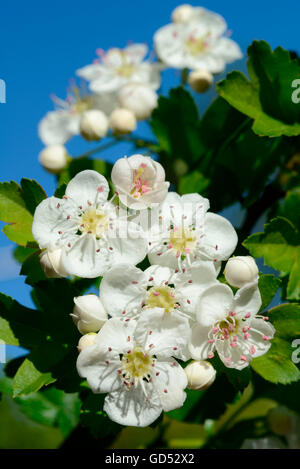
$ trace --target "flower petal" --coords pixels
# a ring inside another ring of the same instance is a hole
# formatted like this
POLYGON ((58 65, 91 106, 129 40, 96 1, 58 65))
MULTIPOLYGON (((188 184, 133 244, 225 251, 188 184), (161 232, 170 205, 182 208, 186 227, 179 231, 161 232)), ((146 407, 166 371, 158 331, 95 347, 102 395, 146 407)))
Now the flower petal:
POLYGON ((152 378, 153 384, 157 392, 165 412, 167 412, 181 407, 185 401, 186 395, 184 391, 187 385, 187 377, 182 367, 174 360, 165 358, 163 361, 157 361, 152 373, 152 378))
POLYGON ((38 128, 39 136, 44 144, 47 145, 64 144, 68 140, 75 135, 79 134, 79 126, 80 116, 77 114, 73 114, 67 110, 61 110, 55 111, 48 112, 45 116, 40 122, 38 128))
POLYGON ((262 302, 260 293, 257 282, 252 282, 254 283, 249 283, 244 286, 238 290, 234 298, 233 305, 233 311, 238 314, 243 315, 250 313, 253 317, 259 310, 261 306, 262 302))
POLYGON ((122 220, 117 220, 115 224, 115 228, 112 233, 108 232, 108 238, 109 246, 111 248, 111 266, 120 263, 127 263, 136 265, 144 259, 148 251, 147 241, 143 229, 135 223, 122 220))
POLYGON ((122 425, 129 426, 144 427, 148 426, 158 418, 162 411, 162 407, 157 394, 150 383, 145 382, 144 387, 147 394, 148 400, 146 400, 146 397, 140 385, 135 389, 133 386, 129 391, 127 389, 111 393, 105 398, 104 406, 103 410, 106 412, 110 419, 122 425))
POLYGON ((202 249, 211 259, 224 260, 228 259, 236 247, 238 240, 236 232, 231 223, 225 218, 219 215, 212 213, 207 213, 205 217, 204 230, 205 235, 202 249))
POLYGON ((174 270, 167 267, 162 266, 158 265, 151 265, 151 266, 147 268, 144 272, 146 278, 149 285, 154 286, 159 286, 164 285, 167 281, 169 284, 173 284, 174 270))
POLYGON ((215 322, 224 318, 225 318, 228 313, 231 309, 233 301, 233 294, 231 289, 228 285, 218 284, 208 288, 201 294, 196 310, 197 320, 199 324, 205 327, 213 326, 215 322))
POLYGON ((213 344, 208 343, 208 335, 211 328, 209 327, 203 327, 196 323, 193 326, 191 332, 191 338, 189 344, 189 348, 192 358, 196 360, 206 360, 214 348, 213 344))
POLYGON ((144 311, 143 311, 137 323, 137 327, 135 333, 135 339, 137 343, 143 345, 146 350, 152 350, 150 352, 160 358, 165 358, 173 356, 185 360, 189 358, 187 355, 187 346, 190 336, 190 328, 188 320, 176 312, 164 313, 164 310, 160 308, 150 308, 144 311))
POLYGON ((129 317, 133 315, 136 315, 137 311, 141 311, 141 305, 146 296, 147 286, 146 274, 139 269, 129 264, 120 264, 111 268, 103 277, 100 288, 100 296, 108 312, 112 316, 117 316, 122 317, 122 313, 125 312, 124 317, 129 317))
POLYGON ((90 387, 94 393, 104 393, 114 391, 121 388, 122 384, 117 370, 121 364, 118 353, 105 351, 99 347, 97 343, 94 344, 84 348, 79 355, 77 361, 77 370, 80 376, 86 378, 90 387))
POLYGON ((176 294, 176 300, 179 302, 181 311, 189 313, 195 320, 196 307, 202 292, 209 287, 218 283, 216 278, 217 274, 213 262, 207 261, 203 261, 192 265, 191 268, 183 273, 178 273, 175 278, 176 294))
POLYGON ((80 206, 85 210, 89 205, 88 201, 93 204, 97 202, 98 203, 105 202, 107 199, 109 191, 109 186, 106 178, 97 172, 92 170, 84 170, 76 175, 69 183, 66 189, 66 196, 70 198, 76 202, 80 206))
POLYGON ((46 248, 53 249, 64 246, 65 240, 65 232, 70 233, 70 236, 74 235, 77 231, 78 224, 76 220, 76 209, 73 203, 64 199, 60 199, 55 197, 51 197, 42 201, 38 206, 35 211, 32 228, 33 235, 41 248, 46 248), (69 219, 66 218, 70 215, 69 219))
POLYGON ((130 345, 131 341, 127 341, 129 336, 132 340, 136 326, 136 321, 132 320, 127 322, 122 319, 118 318, 111 318, 105 323, 97 335, 96 342, 101 350, 106 351, 110 348, 112 349, 112 352, 123 354, 127 352, 130 345))

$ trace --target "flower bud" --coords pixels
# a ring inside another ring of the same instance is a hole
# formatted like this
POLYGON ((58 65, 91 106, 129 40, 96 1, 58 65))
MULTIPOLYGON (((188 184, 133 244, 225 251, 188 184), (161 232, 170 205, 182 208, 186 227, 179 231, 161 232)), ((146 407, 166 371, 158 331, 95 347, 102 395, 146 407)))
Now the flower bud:
POLYGON ((174 23, 183 23, 185 24, 189 22, 193 14, 193 8, 191 5, 187 4, 182 4, 174 9, 171 15, 171 18, 174 23))
POLYGON ((254 282, 258 277, 258 268, 256 264, 254 259, 250 256, 237 256, 231 258, 228 260, 224 270, 225 280, 231 285, 239 288, 248 283, 254 282))
POLYGON ((45 274, 48 278, 62 278, 67 276, 68 274, 62 265, 61 260, 61 256, 62 252, 60 248, 52 251, 47 249, 42 251, 40 255, 40 263, 43 270, 45 274))
POLYGON ((205 70, 195 70, 190 73, 188 77, 188 83, 195 92, 199 93, 203 93, 207 91, 210 87, 212 84, 213 80, 213 76, 209 71, 205 70))
POLYGON ((80 353, 84 348, 94 344, 97 336, 97 334, 93 332, 91 332, 82 336, 79 341, 78 344, 77 348, 80 353))
POLYGON ((283 406, 279 406, 270 410, 268 414, 267 419, 269 426, 273 433, 283 436, 288 434, 294 430, 295 424, 295 415, 287 408, 283 406))
POLYGON ((92 294, 76 297, 74 299, 75 306, 71 315, 78 329, 81 334, 86 334, 90 332, 98 332, 101 328, 108 318, 107 314, 99 297, 92 294))
POLYGON ((216 371, 210 363, 206 361, 193 361, 184 369, 188 380, 188 389, 199 390, 203 390, 208 388, 214 382, 216 375, 216 371))
POLYGON ((112 130, 116 135, 121 135, 129 133, 136 129, 136 118, 133 112, 127 109, 121 108, 117 108, 111 113, 109 123, 112 130))
POLYGON ((62 145, 58 144, 56 145, 52 145, 48 146, 41 151, 39 155, 39 160, 44 169, 51 173, 55 174, 61 172, 66 166, 68 162, 68 158, 66 148, 62 145))
POLYGON ((137 120, 142 120, 147 119, 152 113, 153 109, 157 107, 157 103, 158 97, 154 90, 150 86, 146 84, 140 83, 128 83, 119 90, 118 99, 121 107, 129 110, 133 112, 137 120))
POLYGON ((114 165, 111 174, 112 181, 118 193, 119 198, 123 205, 136 210, 143 210, 162 203, 168 194, 169 182, 165 182, 165 172, 162 166, 151 158, 140 154, 136 154, 129 157, 120 158, 114 165))
POLYGON ((89 141, 92 140, 98 140, 106 136, 108 129, 108 119, 104 112, 100 110, 95 110, 91 109, 84 112, 82 115, 80 122, 80 132, 83 138, 89 141))

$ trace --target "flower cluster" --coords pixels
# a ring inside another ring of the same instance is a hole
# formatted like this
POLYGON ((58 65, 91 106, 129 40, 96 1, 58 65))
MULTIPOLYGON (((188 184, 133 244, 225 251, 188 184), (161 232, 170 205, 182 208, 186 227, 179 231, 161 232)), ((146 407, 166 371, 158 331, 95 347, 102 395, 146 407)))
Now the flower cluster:
POLYGON ((59 172, 67 165, 68 157, 64 144, 72 137, 79 134, 88 141, 97 141, 110 134, 120 137, 137 129, 137 121, 148 119, 158 104, 158 91, 161 85, 161 71, 169 67, 191 71, 186 81, 194 91, 202 93, 208 90, 213 81, 213 74, 222 72, 227 64, 242 57, 239 46, 228 37, 226 22, 221 16, 203 8, 181 5, 172 12, 172 23, 161 28, 154 34, 154 50, 148 54, 148 45, 131 43, 124 48, 113 47, 106 51, 97 48, 94 62, 76 70, 76 76, 85 81, 78 87, 73 80, 69 86, 66 101, 54 96, 55 111, 49 111, 39 123, 39 135, 43 143, 47 146, 41 153, 39 159, 44 168, 50 172, 59 172))
POLYGON ((105 178, 95 171, 87 170, 76 175, 69 183, 63 198, 51 197, 43 201, 37 208, 34 216, 33 233, 41 249, 41 263, 48 277, 61 277, 72 275, 91 278, 102 276, 99 295, 89 294, 74 299, 74 309, 71 315, 82 336, 78 345, 79 353, 77 368, 79 375, 85 378, 94 393, 107 393, 104 409, 111 419, 123 425, 146 426, 152 423, 160 414, 182 406, 186 397, 185 388, 204 389, 211 385, 217 373, 208 361, 216 352, 226 367, 242 370, 252 359, 268 351, 275 330, 266 317, 260 315, 261 298, 258 286, 258 271, 252 258, 232 257, 224 268, 227 284, 217 279, 222 265, 234 252, 238 239, 232 224, 222 216, 209 212, 209 201, 198 194, 179 195, 170 191, 163 167, 157 162, 143 155, 120 158, 112 169, 112 180, 116 191, 109 201, 109 185, 105 178), (136 266, 147 259, 149 267, 136 266), (230 283, 239 287, 234 296, 230 283), (189 362, 184 369, 182 362, 189 362))

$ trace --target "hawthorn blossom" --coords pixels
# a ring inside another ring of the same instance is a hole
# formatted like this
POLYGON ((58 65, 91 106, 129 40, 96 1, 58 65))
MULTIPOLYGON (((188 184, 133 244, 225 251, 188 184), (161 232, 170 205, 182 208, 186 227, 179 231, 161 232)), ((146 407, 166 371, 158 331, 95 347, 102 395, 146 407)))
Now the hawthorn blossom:
POLYGON ((90 94, 82 93, 78 87, 73 87, 65 100, 52 96, 56 109, 47 113, 44 118, 40 121, 38 128, 39 137, 45 145, 57 145, 66 143, 72 137, 80 134, 80 123, 82 115, 89 110, 99 110, 108 116, 117 106, 117 98, 112 93, 100 96, 90 94))
POLYGON ((196 310, 197 322, 193 327, 189 346, 192 357, 198 360, 213 358, 215 350, 226 367, 240 369, 248 366, 251 360, 266 353, 271 346, 270 341, 274 337, 275 330, 273 326, 267 322, 268 318, 257 314, 261 306, 261 296, 256 283, 246 285, 238 290, 235 296, 229 286, 222 284, 209 287, 201 295, 196 310))
POLYGON ((131 265, 121 264, 115 266, 106 273, 103 277, 100 288, 100 296, 103 304, 112 317, 137 318, 143 311, 147 312, 153 308, 162 308, 167 315, 170 314, 187 318, 195 321, 195 308, 200 295, 203 290, 212 285, 217 284, 216 275, 216 271, 212 263, 208 262, 200 262, 187 271, 183 272, 175 271, 167 267, 163 267, 158 265, 150 266, 144 272, 138 268, 131 265))
POLYGON ((151 158, 138 154, 126 157, 120 159, 114 164, 111 175, 113 183, 118 193, 120 200, 125 206, 139 210, 150 207, 154 204, 159 204, 164 201, 167 195, 170 182, 165 182, 165 172, 162 166, 151 158))
POLYGON ((106 311, 100 298, 96 295, 92 294, 80 296, 74 298, 75 305, 73 311, 70 315, 78 329, 81 334, 86 334, 91 333, 98 332, 106 321, 108 320, 108 316, 106 311))
POLYGON ((219 270, 220 261, 228 259, 236 247, 238 239, 236 233, 230 222, 222 216, 212 213, 207 213, 209 206, 209 201, 198 194, 186 194, 182 196, 173 192, 169 192, 166 198, 159 208, 153 211, 150 228, 148 229, 149 245, 149 260, 151 264, 158 264, 181 270, 201 260, 214 262, 217 270, 219 270))
POLYGON ((40 248, 47 248, 51 250, 62 249, 61 260, 63 268, 70 274, 91 278, 101 275, 116 263, 125 262, 136 264, 143 260, 147 252, 146 241, 142 230, 136 223, 127 221, 127 216, 121 217, 117 206, 107 199, 109 191, 109 186, 105 177, 95 171, 86 170, 77 174, 69 183, 63 198, 51 197, 42 201, 38 206, 35 211, 32 229, 33 235, 39 244, 40 248))
POLYGON ((141 82, 149 85, 155 90, 159 88, 160 84, 160 73, 161 65, 152 63, 144 60, 149 48, 144 44, 132 44, 123 49, 115 48, 109 49, 106 53, 101 48, 96 51, 99 57, 94 63, 77 70, 76 74, 80 77, 85 79, 90 82, 89 86, 92 92, 99 93, 116 92, 125 84, 131 82, 141 82))
POLYGON ((162 411, 169 411, 182 406, 186 396, 184 390, 187 384, 187 379, 184 371, 174 357, 182 358, 180 350, 185 347, 189 337, 189 329, 187 319, 163 314, 163 310, 159 308, 153 308, 142 314, 138 321, 131 320, 127 322, 119 318, 113 318, 107 321, 99 332, 93 344, 83 349, 77 360, 77 369, 80 376, 86 378, 90 387, 94 393, 110 393, 105 397, 104 410, 112 420, 120 424, 133 426, 144 427, 149 425, 158 418, 162 411))
POLYGON ((225 68, 226 64, 242 58, 242 53, 237 43, 227 37, 223 36, 227 26, 225 21, 221 16, 201 8, 195 10, 195 14, 191 15, 192 20, 185 23, 171 23, 159 29, 154 36, 155 49, 160 60, 168 66, 181 69, 188 68, 193 70, 198 69, 206 70, 212 73, 221 73, 225 68))

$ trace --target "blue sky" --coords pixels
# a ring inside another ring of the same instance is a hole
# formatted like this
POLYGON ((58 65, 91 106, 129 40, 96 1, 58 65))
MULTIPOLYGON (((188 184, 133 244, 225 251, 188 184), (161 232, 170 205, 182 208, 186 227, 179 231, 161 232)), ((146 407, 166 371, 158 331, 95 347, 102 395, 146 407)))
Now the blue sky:
MULTIPOLYGON (((39 181, 50 196, 54 189, 54 179, 42 170, 37 160, 37 156, 42 147, 37 134, 37 124, 46 112, 52 109, 51 92, 64 98, 70 78, 74 77, 75 70, 91 62, 95 57, 96 47, 106 49, 112 46, 124 47, 128 40, 136 42, 145 42, 151 47, 154 32, 169 21, 171 10, 182 2, 170 0, 137 0, 108 2, 87 0, 83 2, 75 1, 22 1, 8 2, 1 7, 0 50, 0 79, 5 80, 7 88, 7 103, 0 105, 1 136, 0 141, 0 181, 11 180, 19 181, 23 177, 33 178, 39 181)), ((253 39, 265 39, 274 47, 281 45, 286 48, 299 50, 299 0, 288 0, 284 2, 274 2, 253 0, 249 2, 216 0, 190 3, 203 6, 219 13, 227 20, 229 29, 233 31, 233 39, 239 43, 244 53, 253 39)), ((0 291, 13 296, 26 305, 31 305, 28 288, 24 284, 23 278, 16 278, 18 267, 12 263, 9 249, 11 245, 4 235, 0 232, 0 291)), ((93 146, 75 138, 68 147, 70 152, 77 155, 93 146)), ((178 75, 173 71, 166 71, 164 75, 163 94, 169 87, 178 84, 178 75)), ((104 154, 112 161, 124 154, 127 148, 118 146, 104 154)), ((202 108, 214 94, 213 89, 207 97, 197 98, 202 108)), ((231 66, 227 71, 233 68, 245 69, 245 59, 231 66)), ((138 133, 144 133, 142 127, 138 133)))

